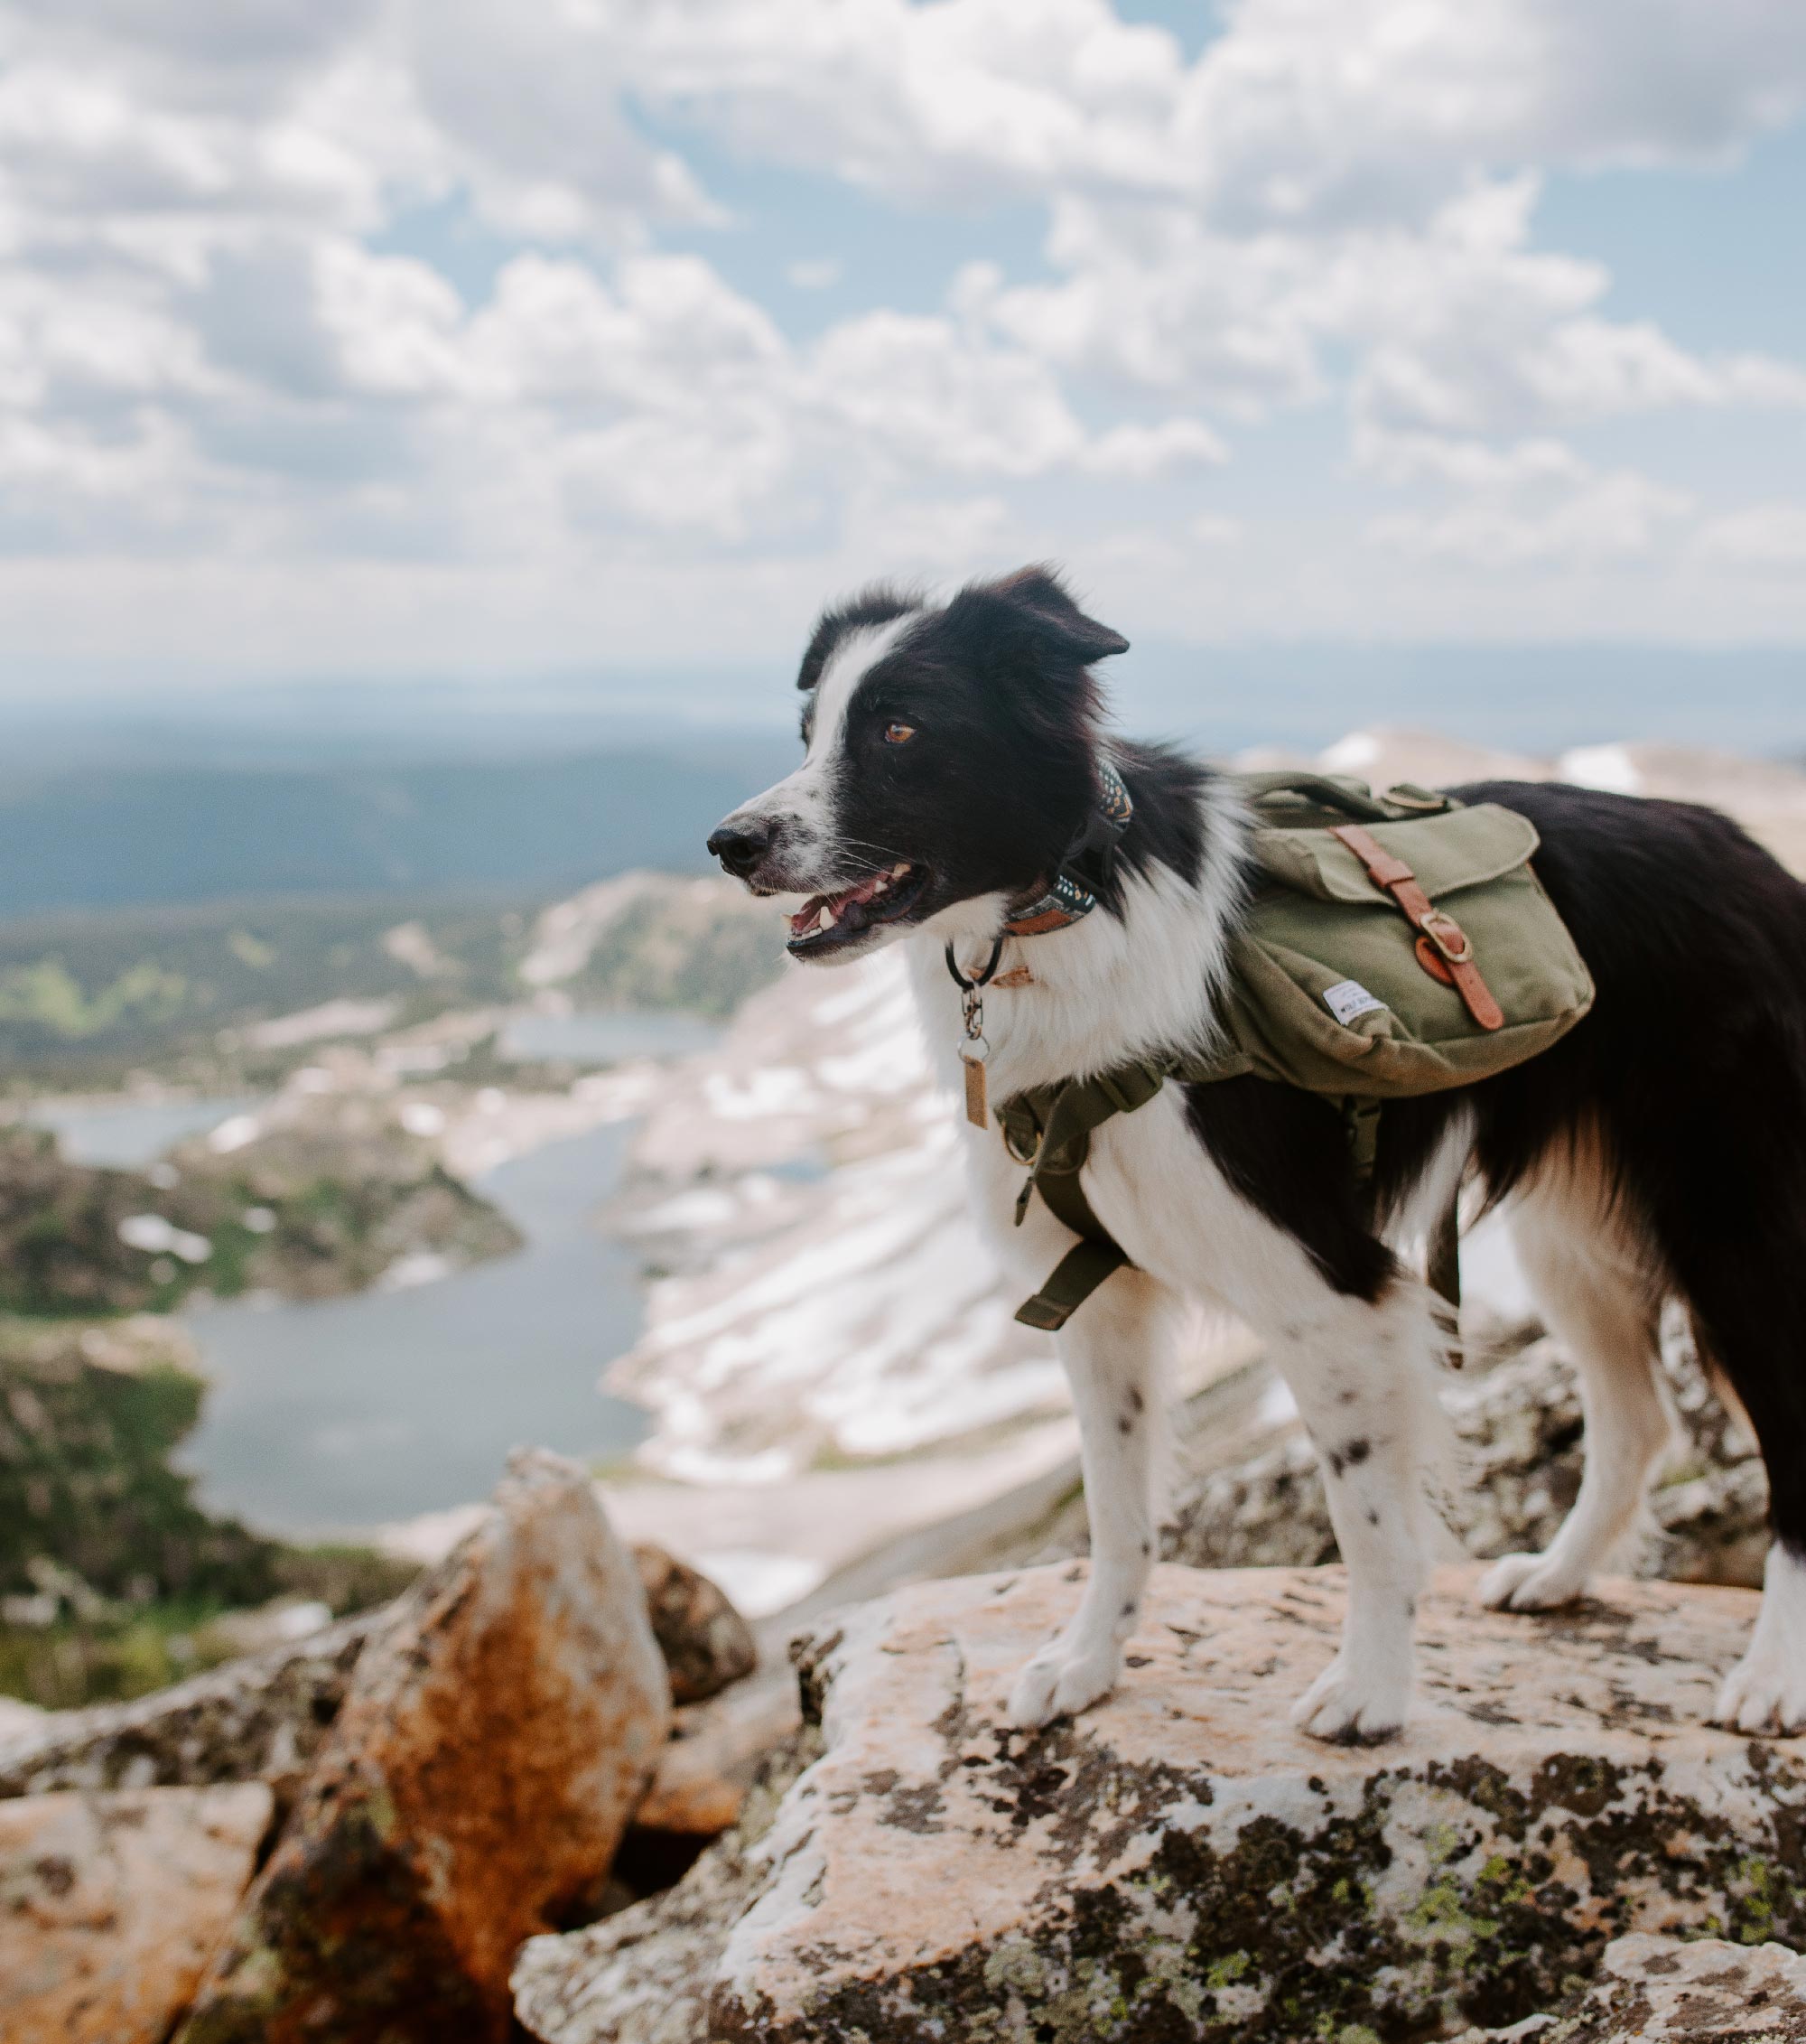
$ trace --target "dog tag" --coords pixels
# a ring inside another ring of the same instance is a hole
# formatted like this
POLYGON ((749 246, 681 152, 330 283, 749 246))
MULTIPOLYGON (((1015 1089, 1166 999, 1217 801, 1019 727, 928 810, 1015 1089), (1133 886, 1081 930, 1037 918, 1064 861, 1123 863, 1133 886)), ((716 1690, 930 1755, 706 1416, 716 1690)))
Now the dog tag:
POLYGON ((971 1125, 982 1130, 989 1129, 989 1118, 985 1065, 982 1059, 964 1058, 964 1070, 965 1105, 966 1118, 971 1125))

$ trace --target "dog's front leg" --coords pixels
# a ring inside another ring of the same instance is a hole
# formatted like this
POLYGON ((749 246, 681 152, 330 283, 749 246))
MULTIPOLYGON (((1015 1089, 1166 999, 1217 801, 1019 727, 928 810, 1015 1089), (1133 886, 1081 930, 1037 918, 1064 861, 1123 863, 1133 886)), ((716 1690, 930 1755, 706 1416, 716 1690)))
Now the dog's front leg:
POLYGON ((1029 1730, 1088 1706, 1113 1688, 1121 1669, 1123 1647, 1138 1619, 1157 1544, 1164 1365, 1175 1302, 1166 1289, 1138 1270, 1125 1267, 1087 1302, 1057 1339, 1077 1414, 1092 1552, 1089 1579, 1070 1624, 1024 1667, 1010 1694, 1007 1712, 1013 1724, 1029 1730))
POLYGON ((1378 1742, 1399 1731, 1406 1716, 1412 1685, 1416 1604, 1426 1561, 1426 1483, 1440 1474, 1439 1409, 1435 1403, 1432 1329, 1413 1288, 1401 1287, 1372 1306, 1349 1297, 1328 1301, 1271 1330, 1271 1357, 1289 1386, 1321 1461, 1330 1517, 1348 1577, 1348 1601, 1339 1652, 1293 1708, 1293 1720, 1315 1737, 1349 1745, 1378 1742))

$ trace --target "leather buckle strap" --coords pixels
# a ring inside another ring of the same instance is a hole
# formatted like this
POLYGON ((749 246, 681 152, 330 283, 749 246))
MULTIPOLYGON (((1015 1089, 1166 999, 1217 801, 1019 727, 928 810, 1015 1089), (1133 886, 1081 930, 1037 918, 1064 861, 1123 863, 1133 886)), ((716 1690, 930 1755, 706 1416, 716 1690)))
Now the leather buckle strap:
MULTIPOLYGON (((1475 960, 1472 941, 1454 919, 1433 904, 1409 863, 1386 850, 1359 824, 1333 826, 1331 833, 1358 856, 1373 883, 1391 896, 1416 931, 1435 949, 1475 1023, 1489 1032, 1503 1027, 1504 1016, 1475 960)), ((1434 977, 1442 977, 1419 952, 1420 965, 1434 977)))

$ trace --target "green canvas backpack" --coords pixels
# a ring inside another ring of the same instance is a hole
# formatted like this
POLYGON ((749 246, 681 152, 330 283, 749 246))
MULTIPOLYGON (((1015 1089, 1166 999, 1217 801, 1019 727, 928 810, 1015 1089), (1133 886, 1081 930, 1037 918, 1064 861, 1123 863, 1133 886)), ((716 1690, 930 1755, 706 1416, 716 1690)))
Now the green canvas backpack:
MULTIPOLYGON (((1215 1041, 1011 1097, 997 1110, 1006 1144, 1030 1170, 1017 1207, 1019 1223, 1035 1191, 1081 1240, 1016 1318, 1031 1326, 1057 1329, 1127 1256, 1092 1213, 1079 1178, 1094 1127, 1155 1097, 1168 1077, 1193 1084, 1250 1075, 1327 1097, 1343 1110, 1357 1177, 1370 1176, 1384 1102, 1473 1083, 1545 1050, 1586 1014, 1594 998, 1592 977, 1531 863, 1540 840, 1529 818, 1495 804, 1461 805, 1447 796, 1404 785, 1379 796, 1355 779, 1280 772, 1236 776, 1252 815, 1253 895, 1231 947, 1215 1041)), ((1439 1287, 1453 1294, 1453 1214, 1441 1230, 1439 1287)))

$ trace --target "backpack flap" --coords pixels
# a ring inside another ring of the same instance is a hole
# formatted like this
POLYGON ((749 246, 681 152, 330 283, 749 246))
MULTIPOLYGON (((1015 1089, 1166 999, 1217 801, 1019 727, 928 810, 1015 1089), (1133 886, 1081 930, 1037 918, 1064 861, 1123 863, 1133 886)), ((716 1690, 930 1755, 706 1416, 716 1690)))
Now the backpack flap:
MULTIPOLYGON (((1538 834, 1529 818, 1497 805, 1485 804, 1411 820, 1367 822, 1364 828, 1384 850, 1409 863, 1432 901, 1499 878, 1531 860, 1539 846, 1538 834)), ((1254 848, 1264 874, 1281 885, 1324 901, 1360 907, 1384 906, 1359 857, 1327 828, 1271 828, 1257 833, 1254 848)))
POLYGON ((1458 923, 1503 1018, 1498 1028, 1482 1029, 1454 986, 1425 967, 1416 933, 1394 900, 1374 884, 1361 859, 1327 828, 1276 828, 1257 832, 1253 844, 1261 872, 1248 921, 1235 941, 1225 1022, 1252 1069, 1270 1079, 1341 1097, 1395 1098, 1472 1083, 1547 1049, 1587 1012, 1594 995, 1590 975, 1529 863, 1539 841, 1529 819, 1494 804, 1403 820, 1373 821, 1364 826, 1389 854, 1409 863, 1427 895, 1458 923))

